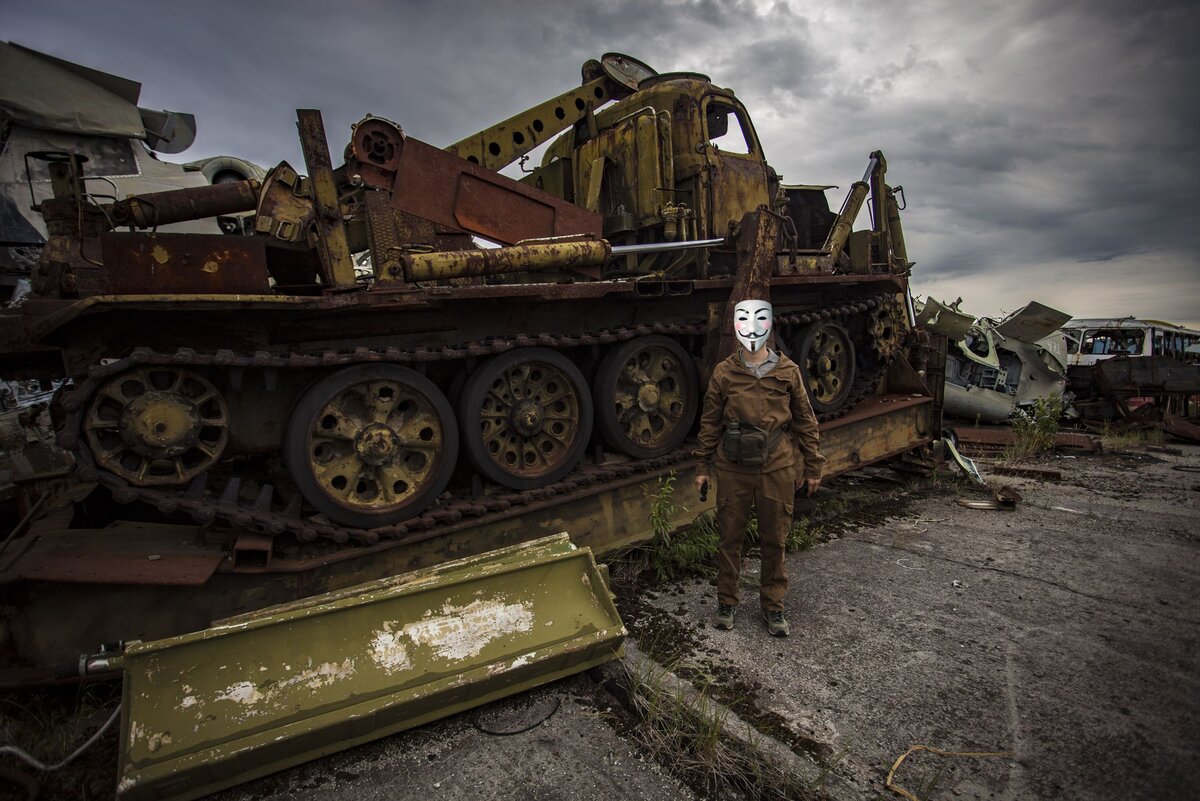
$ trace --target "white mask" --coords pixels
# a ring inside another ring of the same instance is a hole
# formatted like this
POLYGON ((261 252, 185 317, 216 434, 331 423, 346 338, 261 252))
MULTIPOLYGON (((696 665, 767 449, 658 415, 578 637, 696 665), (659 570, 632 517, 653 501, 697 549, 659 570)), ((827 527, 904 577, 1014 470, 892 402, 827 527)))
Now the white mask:
POLYGON ((771 332, 773 318, 772 307, 769 302, 760 300, 747 300, 736 304, 734 312, 734 328, 737 339, 747 350, 753 353, 764 347, 771 332))

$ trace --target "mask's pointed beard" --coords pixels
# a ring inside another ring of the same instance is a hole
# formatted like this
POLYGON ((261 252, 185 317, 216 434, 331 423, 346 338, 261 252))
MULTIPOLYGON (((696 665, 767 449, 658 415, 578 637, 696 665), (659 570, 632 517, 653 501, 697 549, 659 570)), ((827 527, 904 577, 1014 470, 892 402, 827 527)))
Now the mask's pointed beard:
POLYGON ((751 351, 752 353, 757 351, 758 341, 752 341, 751 346, 751 351))

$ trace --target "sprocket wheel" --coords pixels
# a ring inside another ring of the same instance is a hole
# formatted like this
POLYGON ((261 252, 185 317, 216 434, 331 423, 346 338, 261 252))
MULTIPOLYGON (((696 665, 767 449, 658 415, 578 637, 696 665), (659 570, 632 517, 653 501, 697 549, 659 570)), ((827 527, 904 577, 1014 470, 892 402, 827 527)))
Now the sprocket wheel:
POLYGON ((840 409, 850 397, 856 375, 856 363, 854 347, 847 330, 839 324, 831 321, 812 323, 794 341, 793 350, 814 411, 818 414, 830 413, 840 409))
POLYGON ((84 417, 82 426, 89 448, 97 466, 137 486, 172 485, 184 484, 216 463, 225 448, 229 433, 229 412, 224 398, 204 376, 192 370, 174 367, 144 367, 116 375, 100 387, 84 417))
POLYGON ((899 350, 903 343, 905 328, 905 312, 902 304, 898 297, 891 297, 880 304, 871 314, 867 328, 872 352, 882 361, 889 361, 899 350))

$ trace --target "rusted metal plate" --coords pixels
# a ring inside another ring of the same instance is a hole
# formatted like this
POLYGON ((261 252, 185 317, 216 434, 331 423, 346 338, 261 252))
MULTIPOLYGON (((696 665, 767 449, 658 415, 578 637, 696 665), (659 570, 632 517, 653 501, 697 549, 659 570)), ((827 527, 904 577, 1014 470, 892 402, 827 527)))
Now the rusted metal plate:
POLYGON ((238 294, 264 294, 270 291, 263 239, 251 237, 110 232, 100 235, 102 259, 107 269, 113 294, 198 293, 223 295, 238 294))
POLYGON ((1164 414, 1161 425, 1163 430, 1176 437, 1193 442, 1200 443, 1200 427, 1195 424, 1175 415, 1169 414, 1164 414))
POLYGON ((626 634, 603 577, 589 550, 573 547, 565 533, 518 546, 220 622, 205 630, 160 641, 130 643, 121 662, 125 675, 117 796, 122 799, 189 799, 470 708, 593 667, 620 656, 626 634))
POLYGON ((41 532, 19 558, 7 566, 0 583, 22 580, 68 583, 200 586, 209 580, 225 557, 224 552, 215 546, 198 545, 198 526, 119 522, 102 529, 69 529, 41 532))
POLYGON ((830 477, 854 470, 869 464, 884 460, 933 441, 935 427, 933 398, 903 395, 872 398, 856 406, 846 416, 821 424, 820 443, 821 450, 828 458, 823 475, 830 477))
POLYGON ((1093 379, 1107 395, 1127 396, 1148 395, 1159 393, 1177 393, 1200 394, 1200 365, 1186 363, 1167 356, 1132 357, 1118 356, 1098 363, 1092 367, 1093 379))
POLYGON ((308 170, 316 214, 317 246, 326 284, 343 289, 355 287, 354 265, 350 252, 345 225, 343 221, 324 127, 320 112, 313 109, 298 109, 297 114, 301 145, 308 170))
POLYGON ((978 428, 954 427, 954 433, 960 443, 965 444, 976 444, 1008 446, 1014 444, 1015 440, 1012 428, 978 428))
MULTIPOLYGON (((976 445, 989 446, 998 449, 1015 445, 1015 434, 1010 427, 998 428, 955 427, 954 432, 960 444, 966 446, 976 445)), ((1078 432, 1060 432, 1055 435, 1054 447, 1086 451, 1095 451, 1099 446, 1099 439, 1094 435, 1078 432)))
MULTIPOLYGON (((659 482, 672 468, 677 471, 674 514, 669 524, 672 529, 690 523, 697 512, 713 507, 715 495, 702 504, 693 484, 690 464, 608 482, 536 503, 436 527, 401 540, 385 540, 373 546, 289 548, 275 552, 264 568, 228 561, 202 586, 178 585, 167 586, 106 584, 101 591, 88 591, 86 609, 79 604, 77 586, 25 595, 26 582, 9 582, 7 595, 0 595, 0 606, 17 610, 16 616, 0 618, 21 635, 14 646, 26 663, 52 665, 71 660, 99 643, 142 638, 155 639, 192 631, 212 620, 414 570, 535 539, 541 532, 571 530, 574 544, 602 555, 651 538, 649 511, 659 482)), ((15 554, 16 542, 3 555, 7 559, 15 554)), ((80 537, 96 534, 99 530, 79 531, 80 537)), ((44 528, 38 520, 34 534, 44 528)))
MULTIPOLYGON (((479 235, 501 244, 510 245, 526 239, 581 234, 602 235, 602 220, 600 215, 472 163, 413 138, 386 129, 382 120, 369 120, 359 124, 353 145, 360 151, 360 139, 374 132, 376 144, 387 141, 391 156, 384 165, 388 171, 370 169, 370 164, 356 168, 368 182, 391 191, 392 207, 435 223, 479 235)), ((366 163, 368 154, 362 152, 361 156, 366 163)))

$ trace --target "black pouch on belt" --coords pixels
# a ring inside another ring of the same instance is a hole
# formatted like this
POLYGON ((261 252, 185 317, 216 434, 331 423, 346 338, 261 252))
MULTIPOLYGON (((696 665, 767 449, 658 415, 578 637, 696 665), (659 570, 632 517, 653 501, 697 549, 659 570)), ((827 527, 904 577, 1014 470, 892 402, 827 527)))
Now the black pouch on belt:
POLYGON ((723 452, 731 462, 744 466, 758 466, 765 463, 770 453, 782 438, 783 427, 770 432, 738 420, 726 427, 722 442, 723 452))

